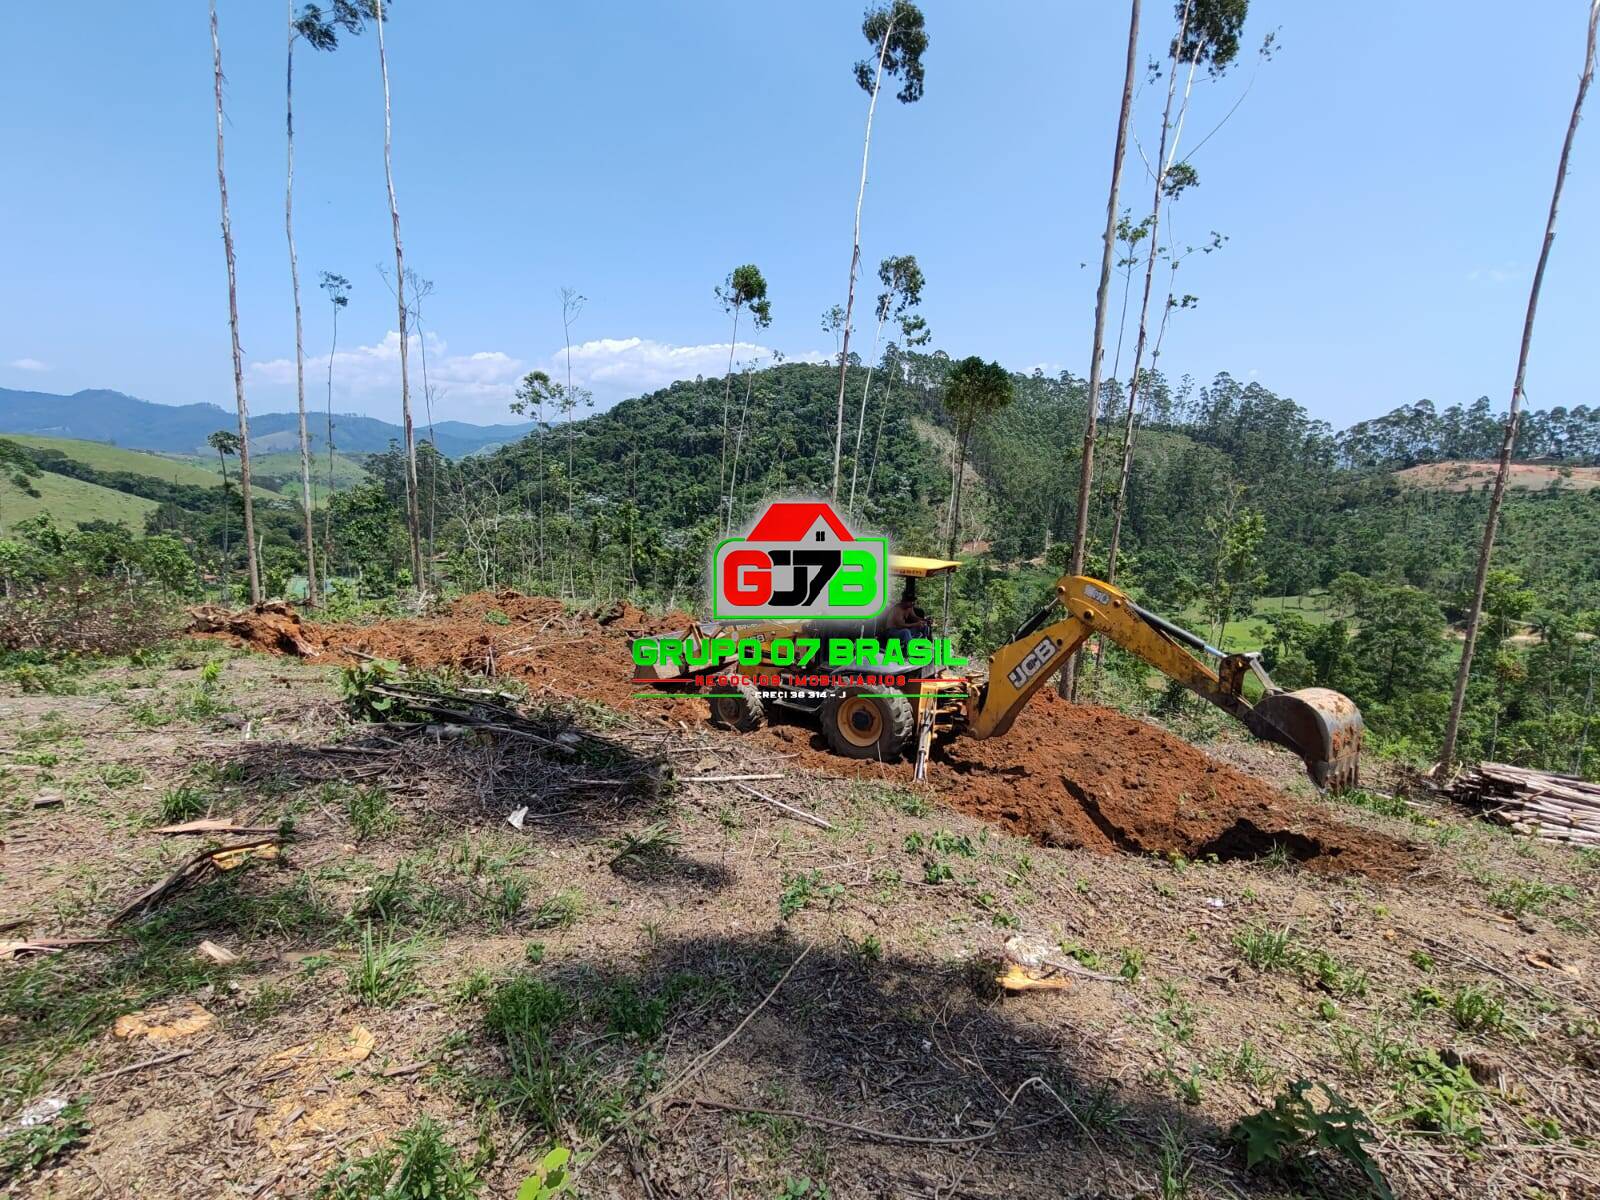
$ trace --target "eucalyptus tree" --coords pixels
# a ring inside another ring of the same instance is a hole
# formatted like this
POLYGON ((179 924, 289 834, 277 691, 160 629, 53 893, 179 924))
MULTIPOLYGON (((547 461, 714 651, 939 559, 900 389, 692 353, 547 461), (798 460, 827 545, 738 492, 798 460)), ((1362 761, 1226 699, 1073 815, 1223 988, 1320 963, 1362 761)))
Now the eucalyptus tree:
POLYGON ((863 490, 863 506, 870 495, 881 445, 886 417, 892 397, 894 384, 901 373, 901 358, 905 351, 924 346, 931 340, 931 331, 922 315, 909 312, 899 318, 900 338, 889 345, 888 352, 887 380, 884 387, 867 478, 863 490))
POLYGON ((956 422, 956 468, 952 473, 951 516, 947 556, 953 559, 959 547, 960 496, 968 447, 973 432, 981 421, 1010 404, 1014 396, 1014 385, 1008 372, 997 362, 984 362, 979 356, 970 356, 954 363, 946 377, 941 398, 943 406, 956 422))
MULTIPOLYGON (((1248 13, 1248 0, 1177 0, 1178 31, 1169 48, 1168 85, 1154 168, 1145 273, 1133 365, 1127 390, 1121 470, 1114 505, 1114 530, 1120 534, 1120 516, 1130 474, 1140 389, 1148 373, 1142 370, 1148 342, 1148 320, 1160 239, 1163 207, 1169 208, 1183 192, 1197 184, 1198 177, 1192 165, 1176 159, 1197 69, 1204 62, 1211 77, 1223 75, 1236 59, 1240 48, 1239 36, 1248 13), (1174 120, 1173 107, 1178 77, 1187 63, 1183 100, 1174 120)), ((1116 581, 1117 545, 1115 538, 1108 550, 1107 581, 1116 581)), ((1270 38, 1263 53, 1270 53, 1270 38)))
POLYGON ((217 174, 220 200, 221 224, 226 261, 233 375, 237 409, 239 470, 249 577, 250 602, 256 605, 262 598, 258 548, 255 540, 249 452, 249 431, 248 408, 244 386, 239 329, 235 254, 231 228, 224 158, 223 72, 215 0, 211 0, 209 8, 211 38, 213 50, 217 174))
POLYGON ((744 264, 735 268, 714 291, 718 303, 724 313, 731 316, 732 323, 722 413, 719 477, 719 505, 726 504, 728 455, 727 450, 728 427, 734 359, 738 341, 738 329, 741 312, 748 308, 755 328, 762 329, 771 324, 771 307, 766 280, 756 264, 744 264))
MULTIPOLYGON (((1088 385, 1088 398, 1079 482, 1075 530, 1069 570, 1074 574, 1081 573, 1087 549, 1089 510, 1093 484, 1094 459, 1109 291, 1118 225, 1118 199, 1126 149, 1135 79, 1140 18, 1140 0, 1132 0, 1124 76, 1110 179, 1100 270, 1097 288, 1088 385)), ((1072 656, 1060 677, 1060 695, 1072 696, 1075 685, 1076 656, 1072 656)))
POLYGON ((835 363, 842 363, 846 360, 841 347, 841 336, 844 323, 844 308, 835 303, 821 314, 821 328, 823 332, 831 334, 835 342, 835 363))
MULTIPOLYGON (((570 287, 562 287, 560 293, 566 361, 566 386, 555 394, 555 406, 562 415, 566 432, 567 452, 567 518, 570 526, 573 517, 574 495, 574 442, 573 413, 580 404, 592 407, 593 397, 589 389, 577 387, 573 384, 571 330, 587 302, 587 297, 570 287)), ((569 574, 571 569, 570 540, 569 535, 569 574)))
POLYGON ((1125 209, 1123 215, 1118 218, 1116 236, 1119 252, 1115 264, 1122 277, 1123 287, 1120 305, 1118 332, 1111 375, 1114 381, 1120 374, 1120 363, 1126 326, 1127 312, 1134 269, 1140 260, 1139 251, 1140 243, 1150 234, 1150 220, 1147 216, 1136 224, 1131 219, 1131 213, 1125 209))
POLYGON ((923 95, 924 73, 922 58, 929 44, 922 10, 908 0, 893 0, 887 5, 867 10, 861 30, 868 43, 876 48, 876 60, 858 60, 854 69, 857 84, 870 95, 866 123, 845 309, 843 315, 831 495, 836 502, 840 486, 844 409, 855 288, 861 255, 861 217, 866 187, 873 119, 885 75, 902 83, 895 97, 903 104, 915 103, 923 95))
POLYGON ((218 452, 221 471, 224 503, 223 508, 223 558, 225 579, 230 548, 230 514, 231 502, 229 496, 230 489, 226 457, 237 454, 240 439, 237 434, 227 430, 218 430, 207 436, 207 444, 218 452))
POLYGON ((372 0, 384 101, 384 163, 396 267, 395 273, 398 322, 402 417, 404 443, 407 519, 413 586, 420 592, 425 588, 421 546, 421 525, 415 435, 409 388, 409 316, 403 283, 406 277, 401 229, 392 164, 392 110, 384 31, 385 19, 382 0, 372 0))
MULTIPOLYGON (((753 357, 744 363, 745 392, 735 436, 734 455, 729 473, 727 515, 724 525, 723 536, 731 534, 739 484, 739 472, 742 449, 745 439, 745 432, 749 422, 753 399, 756 399, 757 359, 753 357)), ((772 350, 770 354, 770 364, 775 365, 783 361, 782 351, 772 350)), ((750 473, 747 458, 746 463, 746 477, 750 473)))
POLYGON ((335 476, 335 453, 333 403, 333 381, 339 312, 349 304, 350 280, 339 274, 322 270, 319 277, 319 288, 324 291, 330 301, 332 328, 327 369, 326 420, 325 438, 327 450, 327 498, 325 504, 324 539, 324 572, 328 573, 333 552, 332 528, 332 498, 336 489, 335 476))
POLYGON ((509 406, 512 413, 532 417, 535 424, 533 434, 538 482, 538 509, 536 526, 538 542, 538 562, 540 573, 544 572, 547 560, 546 541, 546 466, 544 460, 544 445, 547 426, 545 414, 546 406, 554 404, 562 390, 562 385, 552 380, 548 373, 542 370, 535 370, 527 373, 519 384, 509 406))
POLYGON ((286 67, 286 176, 284 213, 295 322, 295 348, 298 421, 308 605, 317 604, 318 584, 315 561, 310 447, 305 392, 302 307, 293 220, 294 170, 294 53, 297 42, 303 39, 310 48, 329 52, 337 47, 339 30, 359 34, 369 13, 351 0, 334 0, 326 13, 318 4, 306 3, 297 14, 294 0, 288 0, 286 67))
POLYGON ((1473 597, 1468 609, 1463 651, 1457 672, 1439 762, 1447 770, 1454 766, 1459 727, 1481 619, 1491 559, 1515 445, 1526 371, 1539 297, 1555 233, 1559 205, 1585 98, 1594 76, 1597 32, 1600 21, 1600 0, 1590 0, 1584 63, 1560 154, 1541 247, 1528 298, 1508 414, 1497 469, 1476 566, 1473 597))
POLYGON ((852 461, 852 473, 848 506, 850 513, 854 512, 865 419, 874 369, 878 361, 884 324, 891 317, 904 318, 920 301, 925 280, 914 254, 883 258, 877 272, 885 290, 879 294, 876 308, 877 322, 872 357, 869 361, 858 411, 858 424, 852 461))

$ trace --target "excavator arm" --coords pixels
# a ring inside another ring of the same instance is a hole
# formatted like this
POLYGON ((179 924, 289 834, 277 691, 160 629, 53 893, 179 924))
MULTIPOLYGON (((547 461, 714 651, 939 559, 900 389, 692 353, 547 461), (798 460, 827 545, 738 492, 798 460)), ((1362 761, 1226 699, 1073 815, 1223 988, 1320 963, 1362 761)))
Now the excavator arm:
POLYGON ((1225 655, 1194 635, 1141 608, 1115 586, 1084 576, 1065 576, 1058 580, 1051 601, 989 659, 988 681, 967 700, 966 734, 981 739, 1006 733, 1027 700, 1052 679, 1084 641, 1097 632, 1242 722, 1255 736, 1281 744, 1301 756, 1316 786, 1339 790, 1356 785, 1363 723, 1355 704, 1339 693, 1317 687, 1289 693, 1276 687, 1255 653, 1225 655), (1253 703, 1242 693, 1245 675, 1254 674, 1263 686, 1263 696, 1253 703), (1218 658, 1215 671, 1191 650, 1218 658))

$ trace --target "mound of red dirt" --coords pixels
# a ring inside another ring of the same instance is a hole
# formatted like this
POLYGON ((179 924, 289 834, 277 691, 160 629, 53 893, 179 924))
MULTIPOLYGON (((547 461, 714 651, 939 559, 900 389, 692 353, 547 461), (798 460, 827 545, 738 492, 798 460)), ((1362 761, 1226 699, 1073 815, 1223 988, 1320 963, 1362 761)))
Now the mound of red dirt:
MULTIPOLYGON (((1257 858, 1279 849, 1311 870, 1389 875, 1413 868, 1422 857, 1415 847, 1338 822, 1319 807, 1299 801, 1210 756, 1165 730, 1102 708, 1067 703, 1047 689, 1030 701, 1006 736, 984 741, 958 738, 938 748, 929 778, 949 805, 1045 845, 1223 859, 1257 858)), ((703 700, 651 692, 630 680, 629 643, 633 637, 671 633, 691 623, 682 613, 656 618, 620 601, 598 612, 573 613, 556 600, 504 592, 471 594, 456 601, 447 614, 361 626, 304 622, 286 605, 270 604, 236 613, 197 609, 195 631, 219 633, 258 649, 348 664, 368 655, 423 668, 452 667, 519 679, 537 693, 584 699, 666 723, 704 724, 707 714, 703 700)), ((758 735, 809 769, 910 781, 911 765, 850 762, 827 753, 819 734, 804 726, 780 725, 758 735)))
POLYGON ((955 777, 944 791, 952 805, 1046 844, 1230 860, 1262 857, 1277 848, 1312 869, 1326 872, 1357 871, 1374 874, 1402 871, 1417 865, 1419 853, 1403 843, 1338 822, 1319 807, 1297 801, 1267 784, 1215 759, 1167 731, 1103 708, 1066 703, 1047 689, 1031 700, 1007 735, 987 741, 955 740, 942 755, 955 777))

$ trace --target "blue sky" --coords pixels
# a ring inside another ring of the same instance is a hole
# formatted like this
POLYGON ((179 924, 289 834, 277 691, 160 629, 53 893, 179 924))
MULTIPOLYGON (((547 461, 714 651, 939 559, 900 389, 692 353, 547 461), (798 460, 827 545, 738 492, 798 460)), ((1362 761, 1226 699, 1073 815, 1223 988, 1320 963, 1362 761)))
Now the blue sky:
MULTIPOLYGON (((387 33, 394 98, 395 166, 408 262, 437 285, 425 314, 440 417, 496 420, 520 372, 561 362, 560 286, 590 297, 574 331, 578 373, 603 403, 726 363, 728 330, 711 290, 736 263, 756 261, 769 278, 776 321, 761 340, 795 357, 832 351, 818 315, 843 298, 866 98, 850 75, 863 51, 860 3, 475 4, 399 0, 387 33)), ((1172 375, 1254 377, 1338 426, 1417 400, 1505 402, 1555 163, 1581 60, 1584 2, 1422 4, 1254 2, 1246 42, 1278 29, 1277 58, 1198 85, 1185 139, 1192 147, 1253 82, 1243 104, 1193 159, 1202 181, 1173 218, 1182 238, 1225 232, 1226 248, 1185 264, 1181 283, 1201 304, 1175 320, 1161 364, 1172 375)), ((49 4, 6 4, 0 19, 0 385, 60 392, 103 386, 166 402, 231 401, 231 372, 215 182, 210 47, 204 3, 97 4, 65 24, 49 4)), ((864 220, 857 345, 870 344, 874 265, 886 254, 916 253, 928 277, 924 308, 939 348, 1084 373, 1127 13, 1123 3, 928 3, 927 96, 917 105, 880 104, 864 220)), ((394 303, 375 267, 392 260, 382 166, 382 104, 375 41, 369 33, 328 54, 297 52, 297 218, 312 398, 319 401, 329 329, 316 272, 339 270, 356 284, 340 330, 338 407, 394 418, 398 410, 394 303)), ((258 411, 292 408, 292 319, 283 228, 283 7, 265 0, 221 0, 229 171, 249 397, 258 411)), ((1526 385, 1532 405, 1594 403, 1595 264, 1600 261, 1600 137, 1593 114, 1579 136, 1526 385)), ((1146 0, 1145 58, 1171 35, 1171 4, 1146 0)), ((1136 135, 1151 147, 1161 93, 1143 88, 1136 135)), ((1124 202, 1146 205, 1149 185, 1135 156, 1124 202)))

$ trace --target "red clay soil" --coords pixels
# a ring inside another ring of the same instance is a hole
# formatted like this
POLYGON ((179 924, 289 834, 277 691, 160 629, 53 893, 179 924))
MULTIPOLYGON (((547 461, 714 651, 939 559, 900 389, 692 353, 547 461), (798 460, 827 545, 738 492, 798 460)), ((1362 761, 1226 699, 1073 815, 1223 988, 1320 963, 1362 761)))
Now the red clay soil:
MULTIPOLYGON (((1267 784, 1211 757, 1169 732, 1105 709, 1067 703, 1047 689, 1032 699, 1006 735, 986 741, 958 739, 939 748, 929 778, 949 805, 1049 846, 1231 859, 1260 857, 1278 847, 1313 871, 1394 875, 1420 864, 1417 848, 1337 821, 1319 807, 1294 800, 1267 784)), ((558 601, 506 592, 478 593, 457 600, 446 615, 360 626, 304 622, 288 605, 270 604, 236 613, 196 609, 193 631, 218 634, 254 648, 332 663, 353 663, 366 654, 421 668, 453 667, 520 679, 534 692, 584 699, 667 724, 704 724, 707 714, 703 700, 650 694, 630 680, 629 642, 633 637, 681 630, 691 619, 680 614, 656 618, 621 602, 597 613, 569 614, 558 601)), ((789 753, 796 766, 910 782, 910 764, 857 763, 829 754, 819 735, 805 726, 781 725, 754 735, 789 753)))
POLYGON ((945 790, 952 805, 1046 844, 1229 860, 1261 857, 1277 847, 1314 871, 1388 874, 1418 866, 1421 853, 1401 842, 1336 821, 1320 807, 1297 801, 1262 781, 1213 758, 1169 732, 1103 708, 1071 704, 1047 690, 1035 696, 1005 736, 985 741, 955 740, 943 754, 955 778, 945 790))

